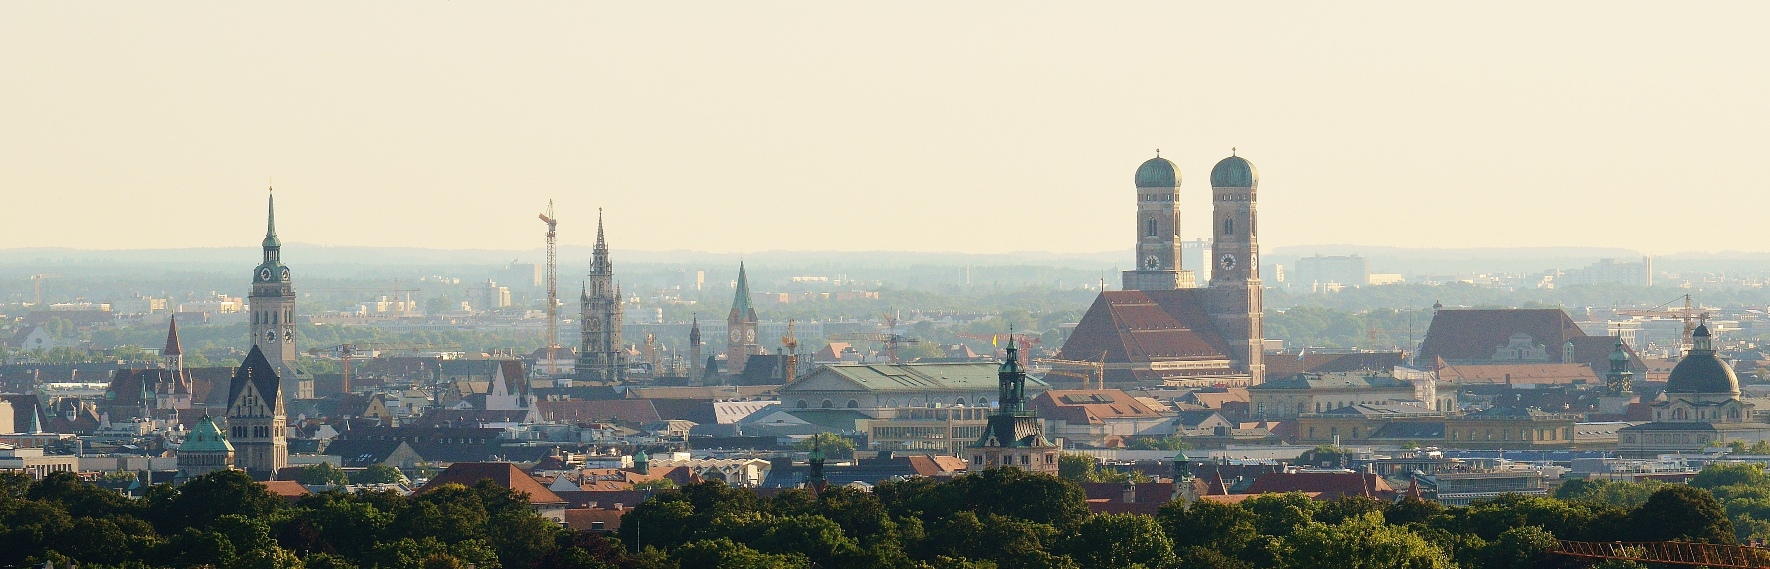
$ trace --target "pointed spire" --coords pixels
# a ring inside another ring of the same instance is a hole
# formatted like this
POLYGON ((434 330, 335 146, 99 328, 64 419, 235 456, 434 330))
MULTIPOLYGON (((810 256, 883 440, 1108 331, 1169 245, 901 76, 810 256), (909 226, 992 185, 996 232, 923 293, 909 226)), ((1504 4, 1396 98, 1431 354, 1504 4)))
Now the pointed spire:
POLYGON ((264 248, 275 248, 280 247, 280 240, 276 234, 274 214, 274 187, 268 199, 267 228, 267 233, 262 245, 264 248))
POLYGON ((598 208, 597 236, 596 243, 596 248, 606 248, 603 226, 603 215, 602 208, 598 208))
POLYGON ((170 319, 169 327, 165 346, 162 351, 162 356, 178 356, 182 354, 175 314, 170 319))
POLYGON ((740 271, 737 281, 734 299, 732 306, 730 319, 735 321, 753 319, 755 312, 751 305, 749 288, 747 282, 747 275, 744 263, 740 260, 740 271))
POLYGON ((32 409, 32 414, 29 432, 31 434, 39 434, 43 433, 43 429, 40 410, 40 405, 34 405, 32 409))

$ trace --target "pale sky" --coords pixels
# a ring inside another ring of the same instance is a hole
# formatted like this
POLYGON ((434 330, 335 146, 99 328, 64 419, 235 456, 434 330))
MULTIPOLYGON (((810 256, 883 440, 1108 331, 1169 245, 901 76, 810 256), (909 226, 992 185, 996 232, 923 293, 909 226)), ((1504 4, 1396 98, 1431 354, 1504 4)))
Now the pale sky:
POLYGON ((0 2, 0 201, 0 248, 52 246, 109 249, 253 245, 262 235, 266 179, 275 176, 283 241, 335 245, 529 249, 542 243, 537 212, 556 199, 565 244, 593 243, 595 208, 606 208, 612 246, 640 250, 1104 251, 1131 248, 1134 168, 1158 148, 1181 167, 1187 239, 1207 230, 1209 167, 1236 147, 1261 170, 1262 245, 1344 244, 1435 247, 1620 246, 1657 254, 1696 250, 1767 250, 1770 159, 1770 2, 1561 3, 1081 2, 1062 4, 1019 2, 192 3, 0 2))

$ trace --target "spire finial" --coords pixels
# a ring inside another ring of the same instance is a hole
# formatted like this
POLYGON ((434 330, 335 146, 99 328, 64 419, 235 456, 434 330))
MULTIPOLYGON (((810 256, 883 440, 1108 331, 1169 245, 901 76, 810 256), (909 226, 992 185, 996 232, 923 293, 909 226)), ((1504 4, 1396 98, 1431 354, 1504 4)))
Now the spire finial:
POLYGON ((1157 157, 1159 158, 1160 156, 1160 152, 1161 152, 1159 148, 1158 147, 1155 151, 1157 157))
POLYGON ((1232 147, 1232 157, 1235 157, 1237 154, 1237 149, 1234 147, 1232 147))

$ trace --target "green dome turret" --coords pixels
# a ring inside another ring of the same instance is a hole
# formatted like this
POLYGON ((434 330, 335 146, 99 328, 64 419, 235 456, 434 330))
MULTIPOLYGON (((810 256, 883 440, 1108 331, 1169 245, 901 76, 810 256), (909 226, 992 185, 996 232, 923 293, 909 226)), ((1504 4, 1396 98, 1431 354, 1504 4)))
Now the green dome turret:
POLYGON ((1212 187, 1257 187, 1258 179, 1258 173, 1254 166, 1244 158, 1233 155, 1220 161, 1213 167, 1210 178, 1212 187))
POLYGON ((1180 182, 1179 172, 1173 163, 1159 155, 1144 162, 1137 170, 1135 176, 1135 185, 1139 188, 1170 188, 1177 187, 1180 182))

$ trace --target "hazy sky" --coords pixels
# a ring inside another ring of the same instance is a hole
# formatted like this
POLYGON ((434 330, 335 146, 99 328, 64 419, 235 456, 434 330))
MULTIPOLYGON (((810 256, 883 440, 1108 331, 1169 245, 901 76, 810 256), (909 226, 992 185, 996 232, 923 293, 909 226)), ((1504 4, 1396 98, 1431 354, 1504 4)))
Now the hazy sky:
POLYGON ((1659 254, 1693 250, 1767 250, 1770 138, 1770 3, 1440 3, 1202 2, 1041 4, 1028 2, 188 3, 5 2, 0 11, 0 247, 122 248, 251 245, 262 235, 265 179, 275 176, 283 240, 318 244, 528 249, 542 242, 537 212, 556 199, 563 243, 591 244, 596 207, 607 208, 611 245, 621 249, 775 250, 1104 251, 1131 247, 1134 168, 1157 148, 1181 167, 1188 239, 1208 228, 1208 169, 1235 146, 1260 169, 1263 245, 1345 244, 1452 247, 1566 245, 1622 246, 1659 254))

